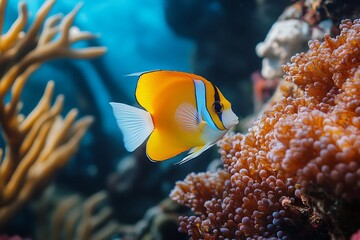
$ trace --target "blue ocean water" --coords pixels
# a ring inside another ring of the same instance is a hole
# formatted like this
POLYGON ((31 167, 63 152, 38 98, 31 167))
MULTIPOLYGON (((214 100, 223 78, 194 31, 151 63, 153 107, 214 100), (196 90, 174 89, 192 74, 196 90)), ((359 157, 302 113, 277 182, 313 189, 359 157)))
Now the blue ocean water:
MULTIPOLYGON (((157 69, 170 69, 186 71, 190 69, 189 59, 193 48, 193 42, 176 36, 166 23, 164 16, 162 0, 105 0, 103 1, 85 1, 75 19, 74 24, 84 31, 89 31, 100 36, 90 44, 105 46, 109 49, 106 54, 93 62, 85 60, 68 61, 64 63, 59 61, 43 65, 28 85, 45 83, 49 79, 63 82, 56 87, 59 92, 63 92, 61 88, 65 88, 65 95, 68 99, 77 89, 71 85, 80 81, 69 68, 69 64, 81 72, 88 89, 96 101, 95 106, 103 111, 100 115, 106 132, 113 128, 113 119, 108 105, 108 101, 126 101, 131 104, 135 101, 133 93, 137 79, 123 77, 127 74, 135 72, 157 69)), ((67 14, 76 6, 77 2, 69 0, 57 1, 49 14, 60 13, 67 14)), ((10 23, 17 15, 17 0, 10 0, 8 4, 6 23, 10 23)), ((34 19, 36 11, 41 7, 43 1, 26 1, 30 14, 30 23, 34 19)), ((90 43, 85 43, 76 44, 80 47, 90 43)))
MULTIPOLYGON (((55 3, 49 15, 60 13, 67 14, 78 4, 83 4, 73 24, 82 30, 91 32, 98 35, 96 39, 75 44, 75 48, 90 46, 105 46, 108 50, 104 55, 95 59, 75 60, 63 59, 47 62, 33 75, 27 85, 22 97, 28 104, 24 106, 24 112, 30 111, 42 94, 48 80, 54 80, 56 85, 56 94, 64 94, 65 100, 64 114, 74 107, 79 108, 80 115, 91 114, 96 118, 92 128, 83 141, 81 151, 87 160, 97 165, 94 155, 105 159, 109 162, 101 164, 112 165, 116 155, 123 156, 122 135, 116 125, 109 103, 111 101, 135 104, 134 91, 137 79, 133 77, 126 77, 127 74, 156 69, 168 69, 184 71, 189 71, 191 67, 190 59, 194 46, 194 42, 178 36, 171 29, 165 21, 163 0, 119 0, 87 1, 79 2, 68 0, 63 0, 55 3), (115 149, 110 147, 106 142, 112 142, 115 149)), ((10 0, 6 11, 5 29, 16 19, 18 1, 10 0)), ((37 11, 44 1, 26 1, 29 12, 29 23, 33 22, 37 11)), ((76 161, 75 165, 82 161, 76 161)))
MULTIPOLYGON (((65 15, 72 11, 77 4, 82 4, 73 24, 83 31, 89 31, 99 36, 95 39, 74 44, 73 48, 81 48, 93 46, 105 46, 108 50, 103 56, 93 59, 57 59, 44 63, 30 78, 22 95, 22 101, 26 103, 22 109, 25 114, 30 112, 42 95, 48 80, 55 80, 55 96, 61 94, 65 96, 63 116, 72 108, 79 108, 79 117, 86 115, 94 116, 95 121, 83 139, 78 152, 58 175, 57 181, 61 184, 72 187, 76 191, 90 194, 105 187, 109 173, 115 171, 120 159, 128 154, 123 147, 122 136, 116 124, 109 102, 111 101, 135 104, 134 91, 137 78, 125 76, 132 73, 157 69, 164 69, 184 71, 189 71, 191 67, 191 57, 194 46, 193 42, 184 38, 177 36, 166 23, 163 4, 163 0, 122 0, 82 1, 63 0, 56 1, 50 12, 49 16, 60 13, 65 15)), ((7 4, 4 33, 17 18, 19 0, 9 0, 7 4)), ((37 12, 41 7, 44 1, 37 0, 25 1, 29 12, 28 28, 33 21, 37 12)), ((157 165, 156 169, 165 167, 157 165)))

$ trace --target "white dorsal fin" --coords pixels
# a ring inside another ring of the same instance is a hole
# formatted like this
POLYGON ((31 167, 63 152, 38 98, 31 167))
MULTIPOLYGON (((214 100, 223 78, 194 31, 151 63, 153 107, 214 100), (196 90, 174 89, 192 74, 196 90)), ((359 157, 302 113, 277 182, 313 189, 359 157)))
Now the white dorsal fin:
POLYGON ((144 110, 124 104, 111 102, 112 109, 118 125, 123 134, 124 144, 126 149, 131 152, 140 146, 147 138, 151 134, 154 129, 153 122, 150 113, 144 110))
POLYGON ((202 121, 200 116, 198 112, 195 107, 189 103, 183 103, 176 109, 175 116, 176 120, 181 126, 184 130, 189 132, 193 132, 200 131, 198 127, 201 121, 202 121))
POLYGON ((125 77, 132 77, 134 76, 138 77, 146 73, 157 71, 161 71, 159 70, 148 70, 146 71, 136 72, 125 75, 125 77))
POLYGON ((214 145, 216 143, 210 143, 208 144, 207 144, 202 147, 195 147, 189 150, 189 152, 190 154, 188 155, 180 161, 174 164, 176 165, 180 165, 194 158, 195 158, 208 149, 214 145))

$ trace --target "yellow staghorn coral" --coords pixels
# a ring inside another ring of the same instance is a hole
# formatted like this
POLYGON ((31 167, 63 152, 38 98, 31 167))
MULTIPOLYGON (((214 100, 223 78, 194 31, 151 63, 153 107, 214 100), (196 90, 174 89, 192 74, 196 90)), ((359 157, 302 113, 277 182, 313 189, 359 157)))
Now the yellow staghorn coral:
POLYGON ((260 117, 246 135, 238 134, 226 136, 219 144, 225 170, 220 170, 216 173, 191 174, 182 182, 178 182, 170 197, 181 204, 191 207, 197 216, 180 218, 180 230, 189 234, 192 239, 260 239, 266 238, 283 239, 345 239, 359 228, 360 222, 358 215, 360 196, 360 20, 344 20, 340 26, 341 34, 335 38, 325 37, 324 42, 314 41, 309 43, 310 49, 305 53, 298 54, 291 59, 292 63, 284 66, 285 80, 294 84, 282 86, 282 95, 273 106, 260 117))
MULTIPOLYGON (((27 32, 22 32, 28 19, 26 4, 23 2, 19 2, 19 16, 7 33, 0 35, 0 124, 3 137, 6 143, 5 151, 0 151, 1 158, 0 169, 0 226, 4 225, 11 216, 29 200, 35 191, 47 184, 49 180, 69 159, 75 153, 82 137, 92 121, 92 117, 85 117, 76 121, 77 109, 72 109, 63 119, 60 114, 63 103, 63 95, 56 97, 55 103, 51 104, 54 85, 53 81, 49 81, 42 97, 35 108, 28 116, 24 116, 20 113, 21 107, 20 97, 24 86, 30 75, 39 68, 41 64, 48 60, 61 57, 80 58, 88 58, 98 56, 106 52, 104 47, 91 47, 83 49, 72 49, 71 44, 83 40, 91 39, 96 37, 88 32, 83 32, 71 26, 79 6, 63 18, 59 15, 51 16, 46 20, 48 14, 55 1, 47 0, 38 12, 34 21, 27 32)), ((0 33, 2 33, 5 9, 7 0, 0 0, 0 33)))

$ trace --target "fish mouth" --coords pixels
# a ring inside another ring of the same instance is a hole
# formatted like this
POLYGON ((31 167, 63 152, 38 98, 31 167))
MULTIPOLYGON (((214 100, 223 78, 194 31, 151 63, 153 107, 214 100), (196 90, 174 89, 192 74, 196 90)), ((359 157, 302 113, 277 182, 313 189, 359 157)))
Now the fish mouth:
POLYGON ((239 122, 238 118, 235 114, 230 108, 229 110, 227 110, 223 111, 223 115, 222 113, 223 119, 222 117, 224 127, 229 130, 230 129, 239 122))
POLYGON ((233 120, 231 125, 232 126, 227 129, 230 129, 234 126, 239 123, 239 119, 237 118, 233 120))

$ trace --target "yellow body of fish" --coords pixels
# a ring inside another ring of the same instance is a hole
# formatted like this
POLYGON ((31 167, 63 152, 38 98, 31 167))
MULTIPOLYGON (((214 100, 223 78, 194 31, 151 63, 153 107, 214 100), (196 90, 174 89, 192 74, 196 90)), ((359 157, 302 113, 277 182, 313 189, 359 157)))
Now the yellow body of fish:
POLYGON ((238 119, 231 109, 231 105, 216 86, 202 77, 194 74, 172 71, 153 71, 140 74, 135 93, 136 98, 138 102, 145 110, 144 110, 120 103, 111 103, 118 125, 124 136, 125 147, 129 151, 133 151, 143 142, 148 138, 146 149, 147 156, 153 161, 162 161, 175 156, 185 151, 190 150, 188 155, 179 163, 183 163, 199 155, 204 151, 216 143, 227 131, 238 122, 238 119))

